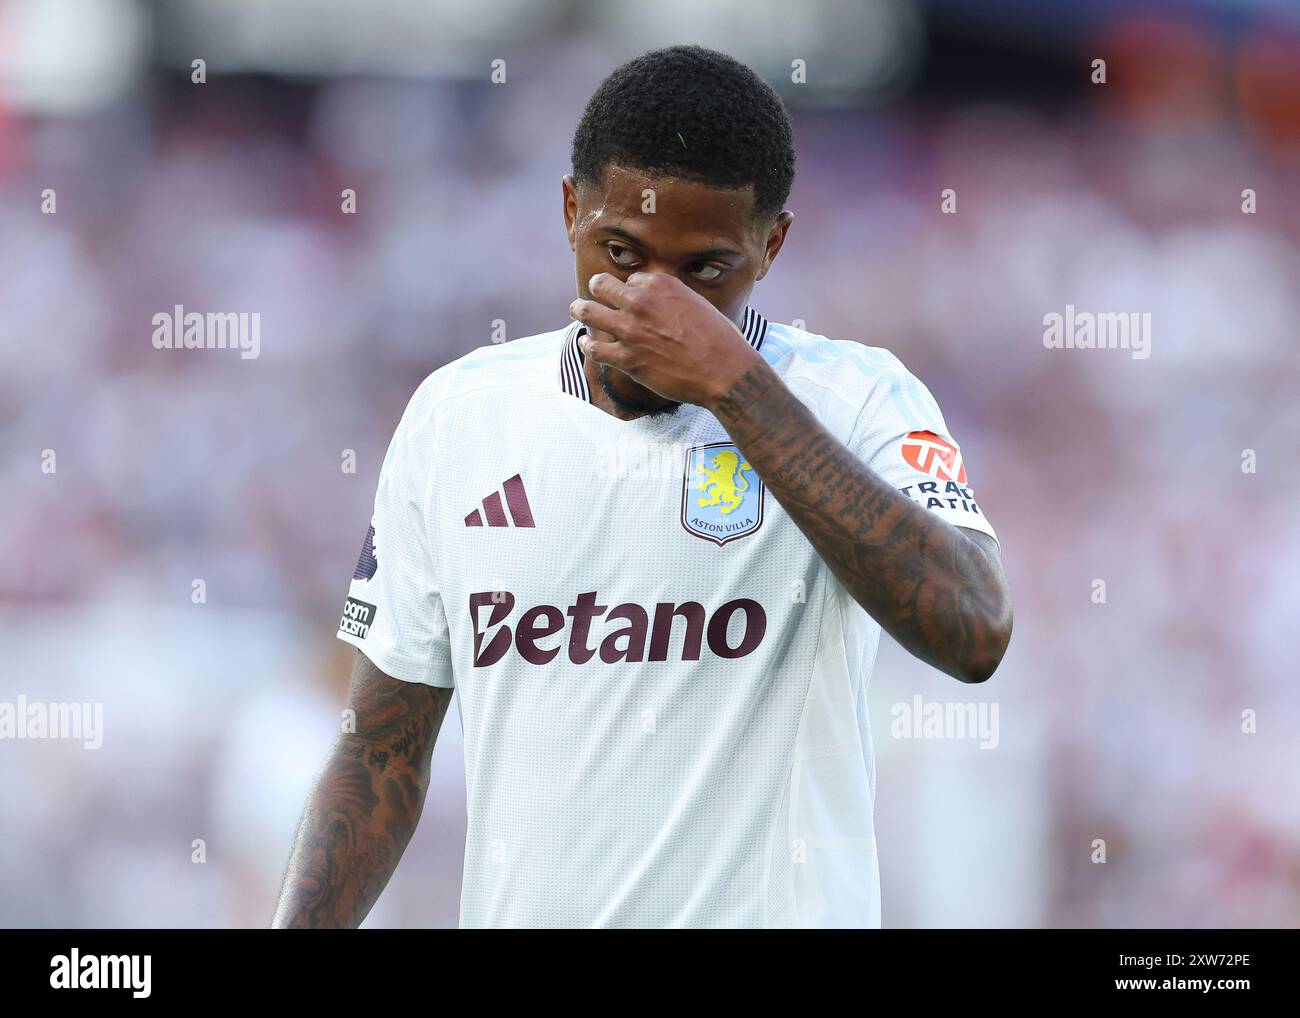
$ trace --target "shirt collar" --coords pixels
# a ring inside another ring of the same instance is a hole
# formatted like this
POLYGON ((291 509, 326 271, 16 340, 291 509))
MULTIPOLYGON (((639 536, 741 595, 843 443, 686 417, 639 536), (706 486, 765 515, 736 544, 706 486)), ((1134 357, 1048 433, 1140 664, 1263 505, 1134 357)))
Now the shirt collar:
MULTIPOLYGON (((579 344, 579 338, 588 331, 582 322, 574 322, 567 332, 561 354, 559 369, 559 381, 562 391, 591 403, 590 391, 584 368, 584 355, 579 344)), ((751 306, 746 306, 741 324, 741 331, 747 342, 756 350, 760 350, 768 327, 768 320, 751 306)))

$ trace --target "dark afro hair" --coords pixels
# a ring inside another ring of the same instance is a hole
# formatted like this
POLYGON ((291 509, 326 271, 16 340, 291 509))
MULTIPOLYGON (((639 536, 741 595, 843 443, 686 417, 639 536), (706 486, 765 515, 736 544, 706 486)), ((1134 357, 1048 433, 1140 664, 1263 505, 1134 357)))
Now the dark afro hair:
POLYGON ((573 137, 572 156, 574 179, 581 185, 599 184, 611 163, 653 174, 669 175, 721 188, 754 187, 756 223, 772 223, 783 208, 794 178, 795 155, 790 120, 781 99, 755 72, 730 56, 696 45, 680 45, 649 52, 619 67, 603 81, 589 101, 573 137))

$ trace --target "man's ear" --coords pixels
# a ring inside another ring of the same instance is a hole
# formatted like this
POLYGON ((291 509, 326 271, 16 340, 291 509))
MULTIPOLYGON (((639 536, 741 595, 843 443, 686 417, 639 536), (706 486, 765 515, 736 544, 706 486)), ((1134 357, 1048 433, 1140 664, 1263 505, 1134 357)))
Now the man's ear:
POLYGON ((794 219, 793 213, 785 209, 778 216, 767 236, 763 262, 754 280, 761 280, 767 273, 784 243, 789 229, 794 219))
POLYGON ((571 174, 566 174, 562 179, 563 211, 569 243, 571 250, 576 252, 576 226, 578 207, 578 191, 575 179, 571 174))

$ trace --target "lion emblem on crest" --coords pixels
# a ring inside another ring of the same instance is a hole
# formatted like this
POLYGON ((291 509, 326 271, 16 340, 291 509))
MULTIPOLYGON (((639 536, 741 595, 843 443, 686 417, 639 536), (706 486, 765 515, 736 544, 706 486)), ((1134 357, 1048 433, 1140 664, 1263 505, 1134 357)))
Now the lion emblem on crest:
POLYGON ((736 451, 724 448, 714 456, 712 469, 702 463, 697 465, 696 472, 706 475, 697 485, 707 495, 698 500, 697 505, 702 508, 721 505, 720 512, 725 515, 737 509, 743 502, 743 494, 749 490, 749 482, 744 476, 744 471, 753 469, 749 463, 741 459, 736 451))

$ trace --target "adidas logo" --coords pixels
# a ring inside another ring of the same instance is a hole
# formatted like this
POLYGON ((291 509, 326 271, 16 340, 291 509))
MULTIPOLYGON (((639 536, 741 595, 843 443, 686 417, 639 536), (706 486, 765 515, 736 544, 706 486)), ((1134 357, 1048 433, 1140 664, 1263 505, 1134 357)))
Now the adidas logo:
MULTIPOLYGON (((516 474, 503 483, 505 502, 515 527, 535 528, 535 523, 520 474, 516 474)), ((501 492, 494 492, 483 500, 481 507, 473 510, 465 518, 465 526, 470 527, 483 527, 485 517, 487 527, 509 527, 513 524, 507 519, 506 510, 502 503, 501 492)))

